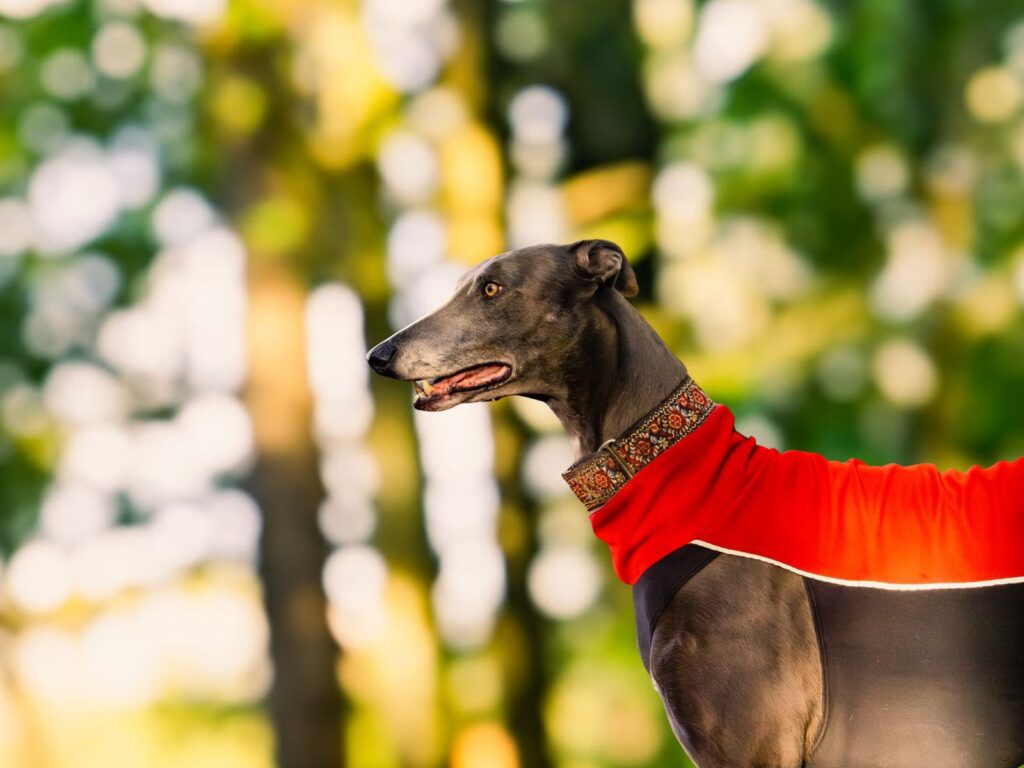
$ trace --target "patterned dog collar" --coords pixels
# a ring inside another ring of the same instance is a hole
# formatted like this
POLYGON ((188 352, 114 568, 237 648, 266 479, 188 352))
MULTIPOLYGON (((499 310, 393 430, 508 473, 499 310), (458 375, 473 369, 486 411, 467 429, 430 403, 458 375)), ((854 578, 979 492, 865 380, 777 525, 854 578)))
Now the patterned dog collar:
POLYGON ((607 441, 595 453, 571 466, 562 476, 576 495, 590 512, 604 504, 637 472, 700 425, 716 405, 688 375, 675 390, 651 412, 640 420, 620 438, 607 441))

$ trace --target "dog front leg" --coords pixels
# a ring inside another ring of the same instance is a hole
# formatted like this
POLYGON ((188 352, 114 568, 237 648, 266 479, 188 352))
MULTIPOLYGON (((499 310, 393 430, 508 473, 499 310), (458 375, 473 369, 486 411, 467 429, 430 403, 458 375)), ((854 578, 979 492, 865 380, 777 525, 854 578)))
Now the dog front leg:
POLYGON ((800 768, 804 762, 799 738, 790 738, 753 714, 746 705, 742 705, 742 712, 720 712, 697 692, 688 695, 685 688, 674 687, 668 691, 662 690, 657 684, 673 733, 688 756, 698 768, 800 768))
POLYGON ((821 725, 822 677, 811 612, 801 578, 759 561, 719 556, 680 590, 660 616, 652 636, 650 668, 677 738, 700 768, 800 768, 821 725))

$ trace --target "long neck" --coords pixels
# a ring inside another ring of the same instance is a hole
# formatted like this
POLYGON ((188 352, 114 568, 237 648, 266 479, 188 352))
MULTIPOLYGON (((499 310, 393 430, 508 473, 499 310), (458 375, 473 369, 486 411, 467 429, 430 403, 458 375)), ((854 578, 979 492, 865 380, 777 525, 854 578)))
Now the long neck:
POLYGON ((599 305, 587 348, 587 355, 565 399, 554 400, 549 403, 574 442, 578 459, 597 450, 607 440, 619 436, 640 418, 652 410, 674 390, 686 374, 686 369, 638 312, 623 298, 616 293, 612 293, 599 305))

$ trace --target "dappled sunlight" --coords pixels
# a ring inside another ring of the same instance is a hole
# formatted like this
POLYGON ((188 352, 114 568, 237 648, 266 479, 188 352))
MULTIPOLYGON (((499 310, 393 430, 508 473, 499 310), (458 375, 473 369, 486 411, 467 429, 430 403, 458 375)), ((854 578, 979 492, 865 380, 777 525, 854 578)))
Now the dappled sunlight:
POLYGON ((35 734, 43 744, 30 745, 7 739, 2 745, 12 768, 35 768, 40 765, 49 765, 55 768, 95 768, 144 765, 148 768, 271 768, 272 733, 259 715, 197 710, 192 712, 149 709, 142 710, 102 707, 74 711, 51 707, 35 734))
POLYGON ((134 600, 126 599, 75 629, 54 623, 33 628, 20 635, 14 645, 14 669, 25 691, 40 701, 68 707, 87 707, 93 703, 134 708, 177 696, 235 703, 252 701, 262 696, 269 681, 266 657, 266 628, 252 584, 239 583, 238 575, 228 573, 201 583, 155 590, 134 600))
POLYGON ((592 660, 581 662, 566 670, 556 683, 548 707, 547 715, 551 724, 552 736, 566 752, 579 758, 600 759, 606 757, 621 765, 644 765, 656 755, 662 736, 660 721, 664 716, 658 704, 647 697, 637 684, 640 680, 611 665, 598 668, 592 660))

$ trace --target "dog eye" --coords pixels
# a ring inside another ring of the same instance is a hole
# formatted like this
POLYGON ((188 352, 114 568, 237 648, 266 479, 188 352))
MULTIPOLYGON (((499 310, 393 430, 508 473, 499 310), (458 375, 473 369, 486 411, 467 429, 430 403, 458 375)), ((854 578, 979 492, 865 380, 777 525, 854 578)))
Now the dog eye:
POLYGON ((488 298, 493 298, 499 294, 503 290, 503 286, 493 282, 486 282, 483 287, 483 293, 488 298))

